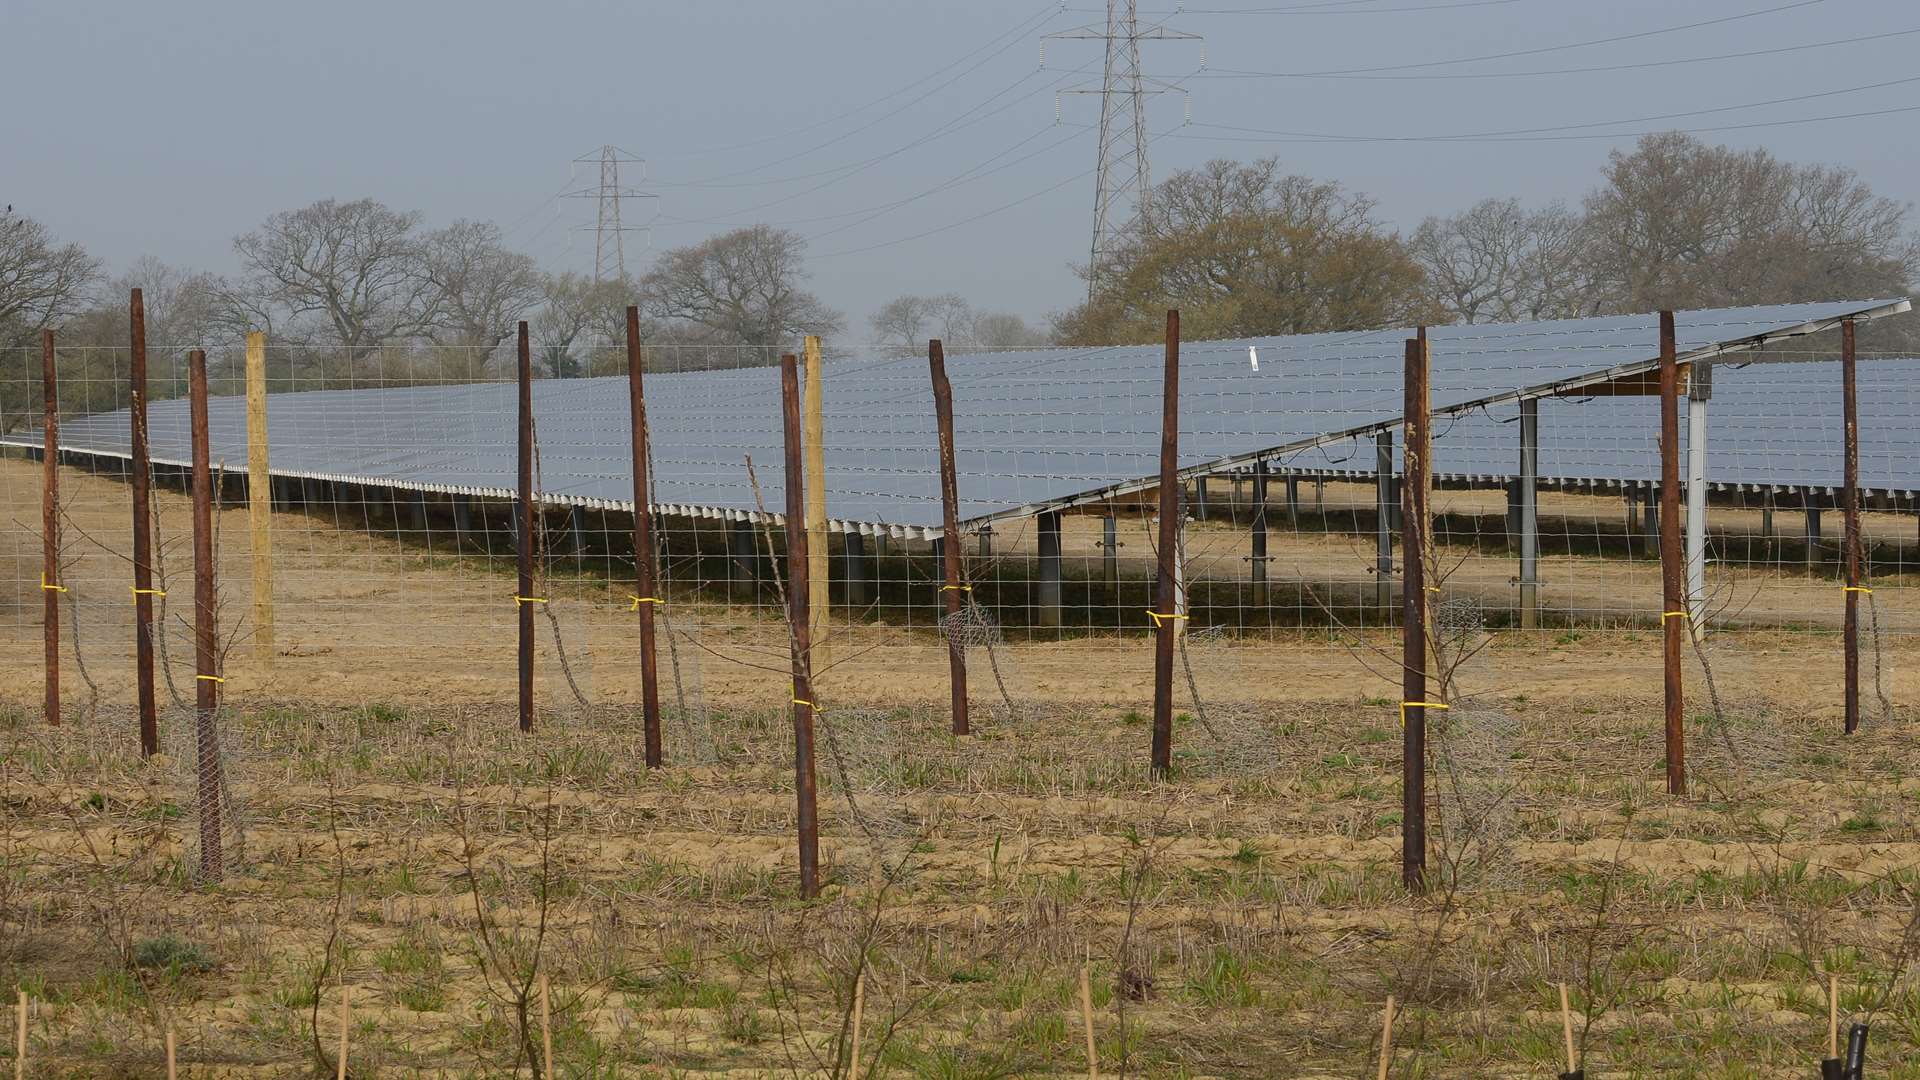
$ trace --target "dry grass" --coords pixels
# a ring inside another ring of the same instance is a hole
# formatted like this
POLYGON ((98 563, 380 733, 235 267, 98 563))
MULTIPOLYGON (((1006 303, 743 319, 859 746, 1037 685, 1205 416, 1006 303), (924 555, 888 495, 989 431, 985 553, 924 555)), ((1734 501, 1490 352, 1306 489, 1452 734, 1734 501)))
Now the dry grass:
MULTIPOLYGON (((6 817, 0 897, 1 977, 35 997, 33 1059, 74 1075, 151 1074, 169 1021, 200 1075, 280 1075, 310 1067, 314 993, 334 1002, 341 978, 355 986, 354 1074, 502 1075, 521 1045, 484 940, 490 934, 551 975, 562 1075, 825 1075, 844 1070, 844 1030, 854 971, 867 972, 862 1075, 973 1077, 1083 1073, 1075 980, 1090 955, 1103 1060, 1143 1076, 1356 1075, 1368 1060, 1385 994, 1406 1000, 1398 1076, 1531 1076, 1550 1071, 1558 1046, 1553 984, 1573 982, 1578 1010, 1594 1001, 1588 1075, 1803 1076, 1824 1039, 1823 973, 1844 975, 1847 1012, 1875 1012, 1875 1061, 1898 1062, 1920 1048, 1920 1003, 1900 947, 1916 908, 1915 757, 1901 730, 1841 739, 1827 722, 1768 714, 1782 749, 1763 776, 1683 802, 1660 795, 1654 701, 1576 709, 1505 701, 1515 722, 1510 868, 1444 897, 1407 897, 1397 885, 1398 738, 1376 711, 1333 702, 1234 711, 1222 746, 1193 722, 1180 725, 1177 777, 1160 786, 1146 780, 1142 718, 1110 708, 1036 711, 1023 725, 956 742, 926 710, 863 713, 846 734, 883 747, 822 770, 827 898, 801 904, 791 863, 792 785, 785 717, 770 710, 717 710, 718 765, 645 771, 631 717, 554 715, 528 740, 500 712, 243 706, 228 717, 251 822, 251 868, 217 886, 196 886, 182 867, 179 770, 138 761, 125 716, 104 714, 55 731, 11 708, 0 731, 6 817), (852 820, 842 788, 851 784, 865 813, 892 826, 869 834, 852 820)), ((1735 695, 1736 723, 1765 707, 1735 695)))
MULTIPOLYGON (((532 976, 551 978, 557 1072, 567 1076, 846 1076, 853 986, 863 974, 862 1076, 963 1078, 1085 1074, 1077 974, 1088 963, 1104 1073, 1152 1076, 1370 1076, 1384 996, 1404 1002, 1394 1077, 1535 1077, 1559 1070, 1558 982, 1571 983, 1588 1076, 1809 1076, 1824 1044, 1826 974, 1845 978, 1844 1011, 1874 1021, 1874 1068, 1920 1079, 1920 991, 1910 967, 1920 945, 1920 761, 1904 710, 1849 740, 1837 734, 1838 645, 1827 635, 1768 632, 1709 638, 1726 715, 1692 720, 1694 799, 1662 794, 1657 638, 1634 630, 1497 633, 1461 678, 1463 727, 1437 767, 1435 851, 1444 888, 1416 898, 1398 886, 1399 750, 1390 639, 1300 632, 1243 640, 1196 631, 1179 676, 1175 776, 1161 784, 1146 776, 1148 651, 1131 633, 1002 645, 1011 709, 974 649, 975 738, 947 737, 945 650, 930 629, 862 624, 834 643, 849 660, 821 678, 824 899, 799 901, 793 864, 793 778, 781 628, 765 610, 701 603, 674 608, 698 633, 706 728, 668 727, 668 769, 642 766, 631 622, 604 579, 554 592, 593 712, 575 710, 541 632, 541 725, 530 739, 513 730, 510 582, 493 566, 298 515, 285 519, 280 648, 272 671, 236 650, 225 722, 231 779, 247 811, 249 865, 216 886, 195 882, 185 862, 187 770, 138 758, 130 720, 121 487, 101 477, 74 478, 69 520, 95 536, 67 576, 101 703, 51 730, 38 721, 38 626, 21 616, 0 641, 0 983, 30 992, 34 1075, 155 1076, 170 1024, 193 1077, 296 1076, 328 1061, 341 982, 353 986, 352 1075, 525 1075, 537 1038, 532 976)), ((1281 551, 1363 581, 1348 537, 1292 537, 1281 551)), ((1920 695, 1920 642, 1888 638, 1887 680, 1896 703, 1920 695)), ((1612 599, 1616 580, 1649 591, 1646 568, 1592 558, 1574 581, 1612 599)), ((1244 535, 1212 524, 1196 530, 1189 557, 1227 559, 1244 535)), ((244 527, 228 522, 222 580, 245 581, 244 527)), ((16 582, 33 580, 36 544, 9 532, 16 582)), ((177 495, 162 494, 168 536, 185 517, 177 495)))

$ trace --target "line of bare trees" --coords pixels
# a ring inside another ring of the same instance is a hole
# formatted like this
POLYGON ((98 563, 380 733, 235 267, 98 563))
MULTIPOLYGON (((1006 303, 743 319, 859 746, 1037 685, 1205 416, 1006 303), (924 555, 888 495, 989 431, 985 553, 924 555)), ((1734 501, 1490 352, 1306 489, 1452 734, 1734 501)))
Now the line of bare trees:
MULTIPOLYGON (((269 355, 269 378, 277 390, 431 382, 483 377, 498 370, 500 349, 521 319, 530 320, 541 375, 560 379, 625 371, 621 350, 625 306, 638 301, 646 312, 648 341, 677 347, 655 352, 659 369, 766 363, 801 333, 836 334, 844 320, 804 288, 804 242, 797 234, 768 226, 738 229, 661 255, 643 277, 597 281, 571 273, 544 273, 531 257, 511 249, 493 223, 461 220, 439 229, 424 229, 421 216, 368 199, 327 200, 273 215, 232 242, 241 269, 229 277, 179 268, 146 256, 112 279, 79 245, 59 243, 42 224, 9 209, 0 219, 0 375, 0 427, 27 422, 29 353, 43 327, 60 329, 65 408, 82 411, 118 405, 114 365, 124 365, 125 299, 131 287, 145 291, 153 396, 184 394, 187 347, 238 341, 246 330, 265 330, 276 347, 269 355)), ((216 353, 214 380, 238 376, 232 349, 216 353)))
MULTIPOLYGON (((1580 206, 1492 198, 1451 216, 1429 218, 1405 236, 1379 223, 1375 201, 1338 183, 1285 173, 1276 160, 1210 162, 1156 184, 1126 240, 1090 277, 1090 299, 1035 329, 1017 315, 980 311, 959 294, 901 295, 869 320, 875 342, 914 355, 935 335, 961 349, 1154 340, 1165 308, 1177 305, 1194 339, 1425 324, 1525 320, 1676 308, 1906 295, 1920 263, 1909 207, 1879 196, 1847 168, 1781 162, 1763 150, 1732 150, 1671 132, 1613 153, 1580 206)), ((268 375, 284 389, 479 378, 498 370, 498 351, 520 319, 530 319, 541 373, 554 379, 620 372, 624 306, 639 301, 662 369, 768 363, 802 333, 841 334, 845 320, 806 288, 805 240, 769 224, 737 229, 661 253, 643 277, 608 281, 545 272, 489 222, 463 220, 428 230, 419 215, 369 199, 329 200, 275 214, 232 241, 240 270, 228 278, 142 258, 110 281, 97 260, 10 207, 0 215, 0 401, 0 427, 23 423, 29 353, 41 328, 59 326, 64 346, 123 346, 126 290, 144 289, 150 341, 176 347, 237 341, 245 329, 267 329, 275 344, 268 375)), ((66 407, 82 411, 111 400, 114 353, 79 350, 66 407)), ((158 348, 151 359, 155 395, 184 392, 184 354, 158 348)))
POLYGON ((1178 305, 1188 332, 1197 338, 1363 329, 1394 325, 1519 321, 1675 309, 1907 295, 1920 265, 1910 206, 1879 196, 1849 168, 1783 162, 1767 152, 1708 145, 1688 135, 1667 132, 1610 154, 1597 185, 1576 207, 1559 201, 1531 208, 1512 198, 1488 199, 1451 216, 1429 218, 1404 236, 1380 223, 1373 199, 1334 183, 1284 173, 1275 158, 1246 163, 1221 160, 1174 174, 1155 187, 1144 211, 1114 258, 1092 272, 1089 301, 1055 318, 1064 341, 1088 344, 1148 340, 1161 310, 1178 305))

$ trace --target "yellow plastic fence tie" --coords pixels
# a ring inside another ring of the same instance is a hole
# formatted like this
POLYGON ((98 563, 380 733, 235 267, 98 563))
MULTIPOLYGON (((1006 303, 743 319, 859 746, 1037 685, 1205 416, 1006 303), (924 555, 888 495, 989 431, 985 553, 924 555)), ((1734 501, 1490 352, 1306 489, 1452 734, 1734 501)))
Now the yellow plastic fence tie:
POLYGON ((940 592, 951 591, 961 591, 968 592, 972 591, 970 585, 942 585, 939 590, 940 592))
POLYGON ((66 587, 58 584, 48 584, 44 570, 41 575, 40 588, 47 591, 65 592, 68 591, 66 587))
POLYGON ((1690 619, 1690 611, 1668 611, 1663 613, 1663 620, 1676 617, 1681 618, 1690 619))
POLYGON ((1450 708, 1447 703, 1419 701, 1403 701, 1400 705, 1400 724, 1404 730, 1406 719, 1406 710, 1410 707, 1419 707, 1430 709, 1446 710, 1450 708))
POLYGON ((518 603, 522 604, 529 603, 548 603, 547 598, 539 597, 528 597, 516 595, 513 599, 518 603))
POLYGON ((1170 614, 1162 614, 1147 608, 1146 613, 1153 622, 1156 627, 1166 620, 1181 620, 1188 619, 1189 615, 1176 613, 1170 614))
POLYGON ((167 594, 165 590, 155 589, 144 589, 130 585, 130 590, 136 597, 140 595, 152 595, 164 598, 167 594))
POLYGON ((812 709, 818 711, 818 707, 812 701, 804 699, 792 698, 792 704, 799 705, 804 705, 812 709))
POLYGON ((641 604, 646 603, 663 604, 664 599, 656 597, 643 597, 632 594, 628 594, 628 598, 632 601, 629 611, 638 611, 641 604))
POLYGON ((195 676, 197 680, 208 681, 218 683, 224 683, 226 680, 222 677, 210 675, 200 674, 195 676))
POLYGON ((1855 592, 1870 595, 1873 591, 1871 588, 1851 585, 1845 585, 1842 592, 1855 592))

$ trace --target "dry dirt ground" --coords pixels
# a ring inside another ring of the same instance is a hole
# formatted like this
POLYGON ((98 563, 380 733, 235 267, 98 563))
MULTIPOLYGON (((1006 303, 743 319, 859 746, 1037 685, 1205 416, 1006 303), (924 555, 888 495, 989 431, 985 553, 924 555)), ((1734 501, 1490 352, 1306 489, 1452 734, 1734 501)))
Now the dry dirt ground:
MULTIPOLYGON (((1 462, 12 595, 0 648, 0 980, 29 994, 28 1076, 159 1076, 169 1026, 188 1077, 330 1075, 347 994, 351 1075, 525 1076, 544 1056, 538 971, 549 980, 553 1073, 564 1076, 846 1076, 858 972, 860 1075, 950 1078, 1087 1074, 1081 971, 1102 1075, 1189 1077, 1373 1077, 1385 998, 1395 995, 1393 1077, 1544 1077, 1565 1068, 1558 984, 1567 983, 1586 1076, 1780 1077, 1813 1075, 1826 1042, 1828 977, 1839 976, 1841 1021, 1871 1020, 1874 1075, 1920 1078, 1920 791, 1908 704, 1920 694, 1920 644, 1890 634, 1869 666, 1863 732, 1839 734, 1840 647, 1826 632, 1713 634, 1703 651, 1722 704, 1713 706, 1699 654, 1687 661, 1690 795, 1664 793, 1658 637, 1642 630, 1461 633, 1452 710, 1433 713, 1430 889, 1416 896, 1400 886, 1399 690, 1386 636, 1275 632, 1233 644, 1196 632, 1181 656, 1173 776, 1146 773, 1151 674, 1145 638, 1110 634, 972 650, 975 736, 947 736, 945 650, 924 631, 839 629, 820 689, 823 898, 800 900, 794 861, 794 781, 781 632, 765 608, 688 603, 675 613, 665 769, 642 766, 633 638, 618 586, 548 582, 572 685, 546 618, 539 619, 540 714, 530 737, 513 729, 512 583, 499 560, 462 559, 288 514, 276 533, 276 646, 264 657, 248 637, 246 514, 222 513, 223 624, 240 629, 227 659, 221 759, 245 843, 221 882, 197 879, 192 714, 163 709, 163 756, 140 760, 130 717, 122 486, 78 473, 68 478, 66 716, 57 730, 41 720, 37 538, 19 517, 38 509, 31 471, 1 462)), ((160 506, 171 588, 185 596, 184 502, 169 492, 160 506)), ((1300 560, 1351 550, 1348 537, 1299 537, 1278 550, 1300 560)), ((191 694, 184 627, 169 611, 174 686, 191 694)), ((1595 556, 1583 572, 1636 574, 1595 556)))

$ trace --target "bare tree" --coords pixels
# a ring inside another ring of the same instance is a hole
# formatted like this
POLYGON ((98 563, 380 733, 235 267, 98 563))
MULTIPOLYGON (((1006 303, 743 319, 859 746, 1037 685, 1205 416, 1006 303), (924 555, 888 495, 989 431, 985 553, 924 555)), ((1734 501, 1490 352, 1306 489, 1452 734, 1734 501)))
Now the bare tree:
POLYGON ((886 303, 869 321, 878 343, 885 345, 890 353, 901 355, 915 355, 924 350, 928 339, 938 337, 950 349, 972 348, 977 345, 977 324, 980 316, 964 298, 954 292, 932 296, 904 295, 886 303))
POLYGON ((1027 348, 1048 344, 1048 336, 1042 331, 1029 325, 1021 315, 1009 313, 984 313, 978 313, 973 323, 973 338, 977 347, 985 349, 1004 349, 1027 348))
POLYGON ((1601 310, 1628 311, 1904 295, 1911 284, 1919 253, 1908 225, 1909 207, 1878 196, 1851 169, 1783 163, 1764 151, 1711 146, 1683 133, 1666 133, 1642 138, 1632 152, 1614 151, 1603 171, 1603 184, 1586 198, 1586 256, 1597 285, 1601 310))
MULTIPOLYGON (((574 378, 593 373, 613 373, 597 370, 608 365, 595 362, 609 349, 624 344, 624 308, 635 301, 639 287, 629 279, 597 282, 578 274, 568 272, 543 278, 543 303, 531 320, 530 333, 536 347, 538 367, 545 376, 553 378, 574 378)), ((651 325, 643 322, 643 334, 651 325)))
POLYGON ((124 272, 114 278, 104 302, 124 320, 126 298, 134 287, 142 290, 148 337, 150 343, 184 346, 202 345, 222 329, 221 281, 211 273, 175 267, 153 256, 140 256, 124 272))
POLYGON ((886 303, 868 320, 877 344, 881 344, 891 355, 910 356, 926 345, 928 321, 924 296, 902 295, 886 303))
POLYGON ((422 272, 435 291, 436 322, 430 334, 437 344, 465 346, 481 365, 492 350, 515 332, 516 324, 545 299, 545 282, 532 257, 506 249, 498 227, 487 222, 461 220, 425 236, 419 245, 422 272))
POLYGON ((804 334, 832 335, 843 329, 842 317, 802 287, 804 239, 796 233, 764 224, 734 230, 687 247, 666 251, 641 284, 650 309, 660 317, 693 323, 707 330, 714 344, 756 346, 771 350, 804 334))
POLYGON ((0 215, 0 345, 26 345, 42 330, 55 325, 84 309, 100 276, 99 264, 77 244, 59 244, 41 223, 8 210, 0 215))
POLYGON ((298 320, 312 319, 321 324, 327 338, 344 348, 350 359, 365 355, 381 345, 423 336, 438 325, 440 291, 425 270, 420 244, 414 234, 420 218, 416 212, 398 212, 370 198, 341 203, 327 198, 305 208, 273 214, 256 230, 238 236, 233 243, 246 271, 231 300, 237 307, 298 320))
POLYGON ((1059 339, 1083 345, 1155 339, 1166 307, 1181 307, 1184 324, 1195 338, 1304 333, 1426 322, 1432 310, 1422 290, 1422 273, 1399 237, 1373 221, 1374 201, 1339 185, 1281 173, 1275 159, 1247 163, 1219 160, 1174 174, 1155 188, 1147 209, 1114 253, 1099 266, 1088 303, 1055 318, 1059 339))
POLYGON ((135 287, 142 291, 149 348, 149 395, 155 398, 182 396, 187 393, 187 356, 191 348, 208 345, 221 336, 238 336, 252 329, 271 329, 269 325, 237 322, 234 310, 223 300, 225 285, 215 274, 173 266, 153 256, 140 256, 123 273, 115 277, 98 305, 84 319, 90 343, 116 349, 126 346, 128 296, 135 287))
MULTIPOLYGON (((83 311, 99 278, 99 264, 76 244, 59 244, 41 223, 13 213, 10 207, 0 214, 0 430, 12 430, 35 421, 39 398, 38 383, 39 356, 37 347, 31 347, 41 330, 57 327, 83 311)), ((63 405, 86 407, 82 391, 63 394, 63 405)))
POLYGON ((1433 302, 1459 322, 1509 322, 1578 316, 1589 295, 1583 279, 1580 246, 1582 224, 1579 215, 1558 202, 1530 212, 1517 199, 1487 199, 1456 215, 1426 219, 1408 241, 1409 252, 1425 273, 1426 287, 1433 302))

